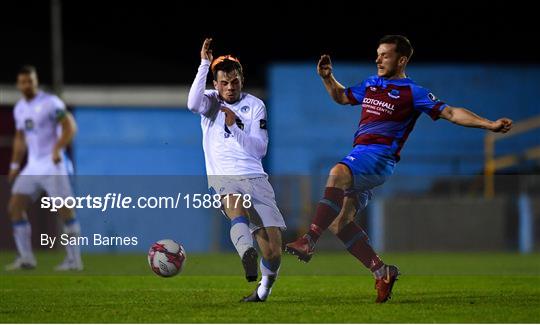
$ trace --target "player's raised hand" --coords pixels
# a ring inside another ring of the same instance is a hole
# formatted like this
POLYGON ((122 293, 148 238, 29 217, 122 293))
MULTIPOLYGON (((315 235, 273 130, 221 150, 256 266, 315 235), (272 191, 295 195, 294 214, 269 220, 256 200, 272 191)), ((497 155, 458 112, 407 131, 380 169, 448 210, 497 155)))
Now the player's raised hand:
POLYGON ((333 70, 331 61, 330 56, 325 54, 324 56, 323 54, 319 60, 317 67, 317 72, 320 76, 321 77, 325 79, 329 77, 332 73, 332 69, 333 70))
POLYGON ((203 43, 201 51, 201 59, 212 61, 213 59, 212 50, 210 49, 210 45, 212 41, 212 38, 206 38, 203 43))
POLYGON ((499 133, 507 133, 512 127, 512 120, 507 118, 501 118, 494 122, 493 122, 492 126, 490 129, 491 131, 499 133))
POLYGON ((227 107, 222 106, 220 110, 225 113, 226 117, 225 122, 227 126, 231 126, 236 123, 236 119, 237 117, 235 113, 230 109, 227 107))

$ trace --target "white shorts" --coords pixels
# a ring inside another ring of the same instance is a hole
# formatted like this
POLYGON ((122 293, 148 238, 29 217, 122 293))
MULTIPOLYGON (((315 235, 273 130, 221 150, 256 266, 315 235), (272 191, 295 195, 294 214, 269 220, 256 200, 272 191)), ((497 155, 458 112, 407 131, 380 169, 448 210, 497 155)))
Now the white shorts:
POLYGON ((42 193, 46 192, 49 197, 61 197, 65 198, 69 196, 73 196, 73 193, 69 178, 70 162, 64 160, 57 164, 54 164, 51 156, 47 156, 42 159, 31 161, 26 165, 16 179, 12 188, 12 194, 21 194, 30 196, 33 202, 39 198, 42 193))
MULTIPOLYGON (((247 178, 244 176, 208 176, 209 187, 210 193, 222 195, 233 194, 251 195, 251 208, 248 209, 250 225, 249 223, 251 234, 260 228, 273 227, 277 227, 284 231, 286 227, 283 217, 277 206, 273 189, 266 176, 262 176, 253 178, 247 178)), ((235 200, 231 200, 231 204, 235 204, 235 200)))

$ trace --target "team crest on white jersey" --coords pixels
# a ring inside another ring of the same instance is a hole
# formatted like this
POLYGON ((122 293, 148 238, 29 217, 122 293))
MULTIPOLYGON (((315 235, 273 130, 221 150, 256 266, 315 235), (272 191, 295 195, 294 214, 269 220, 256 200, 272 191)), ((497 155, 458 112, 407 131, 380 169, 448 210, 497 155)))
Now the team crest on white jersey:
POLYGON ((248 106, 244 106, 240 108, 240 111, 243 113, 247 113, 250 109, 250 107, 248 106))

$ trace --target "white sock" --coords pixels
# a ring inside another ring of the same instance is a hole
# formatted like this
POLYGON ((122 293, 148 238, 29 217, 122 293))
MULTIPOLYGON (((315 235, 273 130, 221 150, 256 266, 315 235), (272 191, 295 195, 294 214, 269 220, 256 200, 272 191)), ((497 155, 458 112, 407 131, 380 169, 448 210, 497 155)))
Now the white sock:
POLYGON ((230 238, 238 253, 241 258, 242 258, 245 252, 254 245, 252 236, 249 227, 249 221, 247 217, 243 216, 240 216, 235 218, 231 221, 230 238))
POLYGON ((276 261, 272 262, 267 261, 261 258, 260 265, 261 272, 262 278, 260 282, 260 285, 257 290, 257 294, 261 300, 266 300, 271 293, 272 286, 277 278, 280 266, 280 259, 276 261))
MULTIPOLYGON (((64 233, 71 237, 77 237, 81 235, 80 225, 78 221, 74 218, 65 222, 63 229, 64 233)), ((81 258, 80 247, 77 245, 69 245, 69 244, 65 246, 68 260, 75 262, 80 262, 81 258)))
POLYGON ((31 238, 31 227, 30 223, 26 220, 22 220, 14 223, 13 226, 13 232, 14 238, 18 252, 20 257, 24 259, 34 260, 34 256, 32 251, 31 238))

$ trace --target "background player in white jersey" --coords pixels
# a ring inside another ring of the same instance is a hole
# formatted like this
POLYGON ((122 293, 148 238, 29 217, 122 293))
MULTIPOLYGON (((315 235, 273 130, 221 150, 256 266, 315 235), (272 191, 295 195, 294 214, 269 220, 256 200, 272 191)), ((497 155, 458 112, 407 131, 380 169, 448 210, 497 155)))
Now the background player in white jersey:
POLYGON ((231 221, 230 237, 241 258, 247 281, 257 281, 257 263, 258 255, 253 242, 253 234, 257 240, 262 256, 260 263, 262 278, 257 288, 251 295, 244 298, 243 302, 258 302, 266 300, 277 277, 281 261, 281 231, 286 228, 283 218, 276 204, 273 190, 263 169, 261 160, 266 154, 268 139, 266 123, 266 107, 260 99, 241 91, 244 83, 242 67, 237 59, 229 55, 220 57, 214 60, 210 48, 211 39, 205 39, 201 51, 201 64, 188 96, 188 108, 193 112, 201 115, 201 127, 203 131, 203 147, 210 191, 221 195, 223 212, 231 221), (209 68, 212 72, 215 90, 205 90, 209 68), (250 195, 250 200, 237 200, 234 194, 250 195))
MULTIPOLYGON (((31 226, 27 218, 26 212, 30 204, 34 201, 44 192, 49 196, 65 197, 72 195, 68 173, 72 167, 64 154, 64 149, 71 141, 76 131, 76 124, 71 114, 67 111, 64 103, 57 96, 38 90, 38 80, 35 68, 31 66, 24 66, 17 75, 17 87, 23 97, 17 103, 14 109, 14 114, 16 129, 13 147, 13 151, 8 180, 14 182, 8 208, 13 227, 14 238, 18 252, 18 256, 14 262, 6 266, 6 270, 27 269, 34 268, 36 264, 31 245, 31 226), (26 151, 28 151, 27 163, 21 171, 21 165, 26 151)), ((66 245, 67 257, 56 269, 60 271, 71 270, 82 270, 82 265, 79 246, 66 245)), ((57 211, 64 223, 63 231, 70 236, 80 236, 80 227, 73 210, 63 207, 57 211)))

